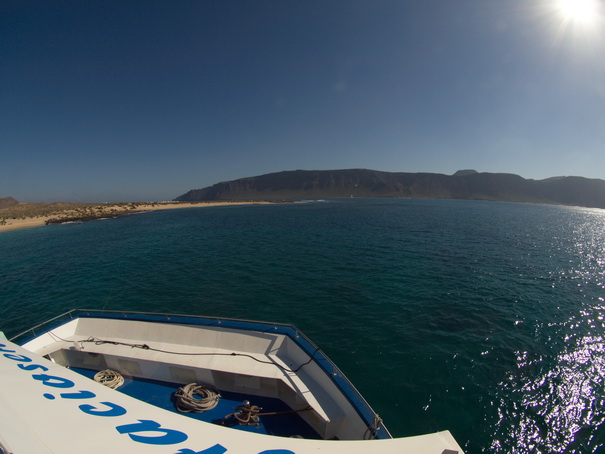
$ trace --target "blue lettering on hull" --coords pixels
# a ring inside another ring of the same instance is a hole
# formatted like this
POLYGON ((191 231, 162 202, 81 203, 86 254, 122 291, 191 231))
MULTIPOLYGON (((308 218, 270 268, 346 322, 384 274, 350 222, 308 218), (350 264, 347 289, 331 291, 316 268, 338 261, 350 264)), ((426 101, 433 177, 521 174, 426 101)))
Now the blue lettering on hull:
MULTIPOLYGON (((173 429, 164 428, 155 420, 138 420, 138 422, 119 425, 115 427, 119 434, 126 435, 134 442, 151 445, 176 445, 184 442, 189 438, 186 433, 173 429)), ((84 404, 78 406, 79 410, 88 415, 99 417, 122 417, 128 413, 126 409, 119 405, 111 402, 99 402, 94 405, 84 404)), ((5 344, 0 344, 0 352, 4 353, 4 357, 15 362, 18 369, 28 372, 38 371, 49 372, 49 367, 32 363, 32 359, 24 355, 16 354, 15 350, 8 349, 5 344)), ((31 375, 32 379, 47 387, 66 390, 75 387, 75 382, 60 376, 36 373, 31 375)), ((208 448, 197 451, 187 448, 182 448, 174 454, 224 454, 229 450, 218 443, 208 448)), ((64 392, 59 394, 60 398, 74 401, 86 399, 94 399, 96 394, 86 390, 79 390, 74 392, 64 392)), ((296 454, 292 451, 281 449, 263 450, 257 454, 296 454)), ((56 400, 55 395, 50 393, 42 393, 43 397, 49 400, 56 400)))

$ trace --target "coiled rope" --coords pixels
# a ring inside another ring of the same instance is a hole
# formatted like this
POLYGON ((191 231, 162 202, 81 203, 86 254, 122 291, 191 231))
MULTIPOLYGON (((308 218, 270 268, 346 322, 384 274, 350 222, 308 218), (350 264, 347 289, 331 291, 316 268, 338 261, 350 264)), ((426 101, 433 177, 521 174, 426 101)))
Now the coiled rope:
POLYGON ((245 425, 255 425, 259 423, 259 419, 260 413, 261 408, 255 405, 251 405, 249 401, 244 401, 242 406, 235 407, 235 409, 239 411, 226 416, 224 420, 234 417, 240 424, 245 425))
POLYGON ((94 377, 94 380, 112 389, 116 389, 120 387, 124 383, 124 379, 122 375, 116 371, 109 369, 97 372, 94 377))
POLYGON ((192 412, 198 413, 210 410, 216 407, 219 401, 220 394, 212 389, 196 383, 191 383, 179 388, 175 393, 176 407, 178 411, 183 413, 192 412))
POLYGON ((262 408, 255 405, 251 405, 249 401, 244 401, 241 406, 234 407, 234 410, 239 410, 224 417, 220 424, 230 426, 235 424, 248 425, 258 425, 260 420, 260 416, 285 415, 298 413, 312 410, 312 406, 308 406, 302 409, 296 410, 279 411, 269 412, 261 412, 262 408))

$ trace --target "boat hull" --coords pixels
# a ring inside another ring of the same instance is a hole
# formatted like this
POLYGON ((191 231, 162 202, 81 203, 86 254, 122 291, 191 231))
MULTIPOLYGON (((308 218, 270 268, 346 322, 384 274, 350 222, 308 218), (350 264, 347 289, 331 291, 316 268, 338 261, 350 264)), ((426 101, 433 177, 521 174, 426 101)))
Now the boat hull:
POLYGON ((82 421, 88 424, 78 424, 77 438, 100 437, 119 452, 220 453, 225 452, 279 454, 315 452, 345 453, 367 452, 370 442, 372 452, 423 453, 463 452, 448 432, 394 440, 370 407, 337 367, 309 340, 293 326, 244 321, 155 314, 114 313, 78 311, 53 322, 52 328, 42 327, 21 346, 8 341, 0 341, 0 400, 0 405, 9 410, 1 414, 18 414, 31 434, 25 436, 18 431, 0 429, 0 440, 14 452, 97 452, 90 446, 70 450, 65 448, 65 421, 82 421), (189 418, 105 387, 71 369, 84 368, 88 370, 114 369, 130 378, 151 379, 169 383, 202 383, 230 393, 279 399, 294 411, 300 410, 300 416, 323 440, 276 437, 238 430, 189 418), (51 451, 37 450, 36 439, 51 451), (56 421, 61 423, 49 431, 50 423, 56 421), (362 440, 367 437, 384 439, 362 440))

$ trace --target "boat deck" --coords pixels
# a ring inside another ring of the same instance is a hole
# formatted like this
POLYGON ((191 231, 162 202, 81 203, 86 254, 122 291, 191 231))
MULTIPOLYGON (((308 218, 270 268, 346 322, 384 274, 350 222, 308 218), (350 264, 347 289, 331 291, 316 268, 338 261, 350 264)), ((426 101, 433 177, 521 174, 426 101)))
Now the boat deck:
MULTIPOLYGON (((230 392, 219 391, 221 396, 218 404, 214 409, 201 413, 181 413, 176 409, 173 395, 181 385, 145 379, 124 377, 124 383, 117 391, 146 402, 157 407, 197 420, 218 424, 222 424, 223 419, 228 415, 235 412, 234 408, 241 405, 243 401, 248 400, 252 405, 256 405, 262 408, 261 412, 281 412, 292 410, 279 399, 255 396, 251 396, 230 392)), ((226 425, 235 429, 250 432, 285 437, 298 437, 308 439, 320 439, 319 435, 297 414, 289 414, 261 416, 258 425, 226 425)), ((97 371, 88 369, 72 367, 70 369, 92 380, 97 371)))
POLYGON ((393 439, 367 403, 336 366, 310 341, 294 327, 247 321, 195 318, 179 315, 71 311, 16 337, 33 336, 22 345, 3 339, 0 345, 0 451, 45 454, 65 454, 121 452, 147 454, 153 451, 159 454, 206 452, 329 454, 366 454, 370 452, 406 454, 459 454, 463 451, 448 431, 393 439), (183 414, 176 411, 173 395, 179 384, 194 382, 207 384, 223 391, 220 405, 212 411, 200 414, 183 414), (268 412, 313 408, 302 413, 262 417, 258 426, 243 426, 237 430, 212 422, 220 422, 246 400, 268 412), (154 377, 126 381, 118 392, 90 379, 96 371, 110 368, 127 377, 154 377), (383 439, 363 440, 374 427, 383 439), (281 399, 259 399, 257 395, 281 399))

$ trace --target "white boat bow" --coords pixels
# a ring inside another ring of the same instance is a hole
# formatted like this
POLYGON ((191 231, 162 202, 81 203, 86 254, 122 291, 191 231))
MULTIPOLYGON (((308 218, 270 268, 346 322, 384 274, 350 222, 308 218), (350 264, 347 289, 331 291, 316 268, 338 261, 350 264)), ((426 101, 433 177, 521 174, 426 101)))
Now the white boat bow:
POLYGON ((331 361, 291 325, 274 325, 265 323, 150 314, 79 312, 67 313, 69 321, 56 321, 21 345, 0 337, 0 453, 13 454, 77 453, 104 454, 111 452, 181 454, 277 454, 338 453, 461 454, 462 450, 448 431, 403 438, 392 438, 365 401, 331 361), (224 426, 189 417, 105 386, 83 375, 81 368, 94 371, 109 368, 120 372, 134 381, 138 379, 180 384, 191 382, 204 383, 220 390, 250 395, 251 399, 264 397, 279 398, 295 411, 301 410, 300 419, 317 433, 320 439, 274 436, 224 426), (373 439, 366 441, 369 432, 373 439))

